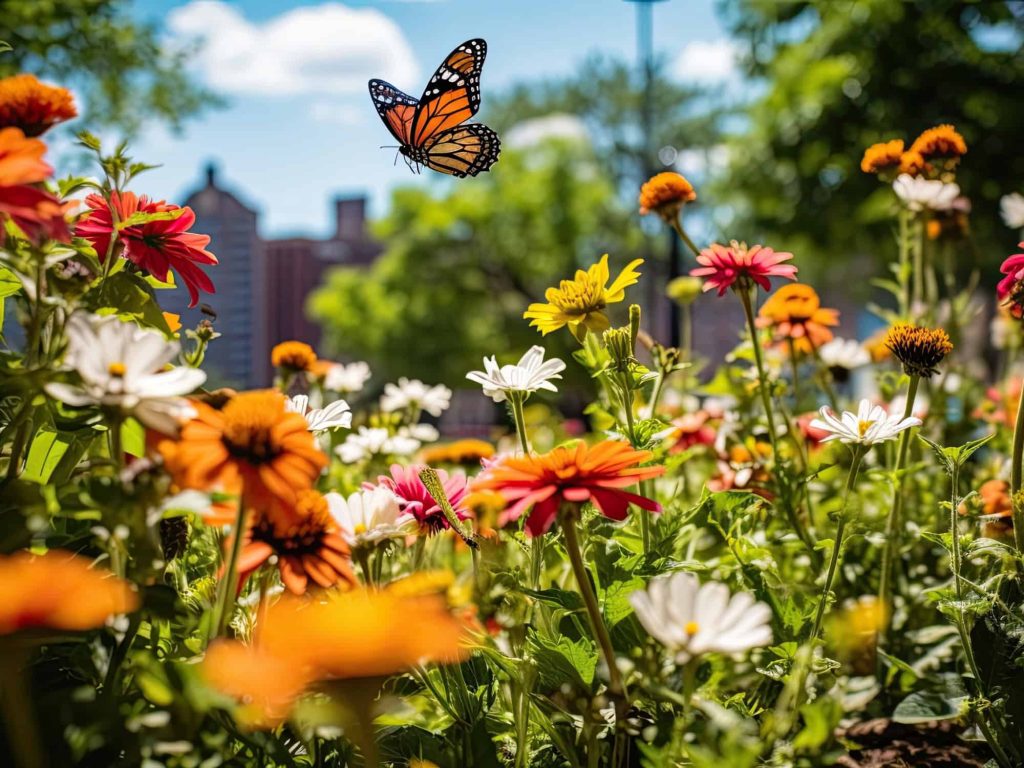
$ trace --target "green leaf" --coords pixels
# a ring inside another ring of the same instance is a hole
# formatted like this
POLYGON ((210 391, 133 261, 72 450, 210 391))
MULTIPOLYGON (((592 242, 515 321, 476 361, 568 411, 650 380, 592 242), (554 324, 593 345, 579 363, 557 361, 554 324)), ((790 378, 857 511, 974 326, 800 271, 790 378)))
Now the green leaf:
POLYGON ((645 582, 639 578, 634 578, 627 581, 613 582, 605 591, 602 609, 606 621, 609 627, 613 627, 634 612, 628 596, 637 591, 645 588, 645 582))
POLYGON ((586 638, 574 641, 564 635, 553 641, 538 635, 533 635, 530 642, 533 655, 537 665, 542 684, 551 689, 557 689, 567 681, 574 682, 578 688, 589 690, 593 684, 597 661, 596 646, 586 638))
POLYGON ((963 706, 968 696, 950 696, 934 691, 914 692, 898 704, 893 714, 893 721, 904 724, 916 724, 939 720, 950 720, 959 719, 964 713, 963 706))
POLYGON ((103 282, 91 289, 84 299, 88 308, 100 314, 116 313, 122 319, 136 321, 165 333, 170 333, 161 308, 156 299, 152 288, 142 276, 125 271, 120 271, 108 276, 103 282))
POLYGON ((71 439, 63 436, 53 430, 44 428, 37 432, 30 446, 23 475, 23 479, 41 484, 45 484, 70 446, 71 439))
POLYGON ((121 435, 122 447, 125 453, 135 457, 142 457, 145 453, 145 440, 146 438, 144 426, 134 419, 127 419, 121 426, 121 435))

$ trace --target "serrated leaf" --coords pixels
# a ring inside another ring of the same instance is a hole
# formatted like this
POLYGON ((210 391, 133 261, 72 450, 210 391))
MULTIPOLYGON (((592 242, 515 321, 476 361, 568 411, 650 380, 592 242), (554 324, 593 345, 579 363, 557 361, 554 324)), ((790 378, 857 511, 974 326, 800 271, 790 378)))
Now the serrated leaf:
POLYGON ((593 683, 598 659, 595 645, 586 638, 574 641, 564 635, 552 641, 539 635, 533 635, 530 642, 532 654, 537 664, 542 684, 551 689, 557 689, 567 681, 574 682, 578 688, 589 690, 593 683))

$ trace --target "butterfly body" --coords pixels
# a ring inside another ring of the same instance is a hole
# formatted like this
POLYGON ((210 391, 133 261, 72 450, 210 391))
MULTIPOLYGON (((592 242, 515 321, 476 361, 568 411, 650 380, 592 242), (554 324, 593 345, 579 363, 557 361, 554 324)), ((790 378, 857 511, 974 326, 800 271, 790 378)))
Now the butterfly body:
POLYGON ((500 150, 500 141, 494 131, 482 124, 464 122, 478 112, 480 101, 480 75, 486 54, 486 43, 481 39, 473 39, 461 44, 446 57, 429 81, 420 99, 416 99, 384 81, 375 79, 368 82, 372 101, 386 127, 399 142, 399 150, 411 167, 426 166, 434 170, 458 177, 473 176, 488 169, 497 161, 500 150))

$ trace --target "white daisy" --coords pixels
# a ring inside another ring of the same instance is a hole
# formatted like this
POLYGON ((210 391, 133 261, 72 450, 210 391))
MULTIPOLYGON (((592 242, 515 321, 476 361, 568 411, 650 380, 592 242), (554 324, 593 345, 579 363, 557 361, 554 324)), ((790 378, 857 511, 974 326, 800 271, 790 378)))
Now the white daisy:
POLYGON ((397 432, 399 436, 413 439, 421 443, 428 443, 437 441, 441 436, 437 428, 430 424, 424 423, 418 423, 412 425, 400 427, 397 432))
POLYGON ((858 341, 851 339, 843 339, 837 337, 821 346, 818 351, 823 364, 830 368, 844 369, 850 371, 866 365, 872 361, 870 355, 858 341))
POLYGON ((444 385, 429 386, 417 379, 412 380, 402 377, 397 384, 389 383, 385 385, 385 390, 380 402, 381 411, 392 412, 409 408, 414 409, 421 409, 436 417, 449 407, 452 395, 452 391, 444 385))
POLYGON ((363 460, 381 456, 404 456, 413 454, 421 445, 419 441, 404 435, 392 435, 386 428, 372 428, 361 426, 356 433, 349 434, 343 443, 336 448, 336 453, 344 463, 352 464, 363 460))
POLYGON ((374 545, 385 540, 403 538, 416 530, 415 518, 402 512, 399 498, 387 488, 378 486, 372 489, 358 491, 346 498, 335 492, 325 494, 329 509, 339 527, 344 538, 351 546, 374 545))
POLYGON ((957 184, 915 177, 908 174, 901 174, 893 183, 893 189, 896 194, 911 211, 921 211, 927 209, 938 211, 948 210, 953 207, 955 201, 961 192, 957 184))
POLYGON ((561 379, 560 373, 566 366, 562 359, 554 358, 544 361, 545 350, 540 346, 535 345, 522 356, 516 365, 509 364, 499 367, 495 356, 483 358, 484 371, 474 371, 467 374, 466 378, 481 385, 484 395, 491 397, 494 402, 503 402, 511 391, 528 395, 540 389, 557 392, 557 388, 550 381, 554 379, 561 379))
POLYGON ((743 592, 731 595, 727 585, 711 582, 702 585, 692 573, 677 572, 652 579, 646 591, 633 592, 629 598, 639 620, 647 631, 675 654, 676 663, 683 664, 705 653, 737 654, 754 648, 766 646, 772 642, 771 611, 767 605, 756 601, 751 594, 743 592))
POLYGON ((319 433, 339 428, 351 428, 353 415, 346 400, 337 400, 320 409, 309 409, 309 397, 305 395, 295 395, 286 402, 286 410, 303 415, 306 420, 310 432, 319 433))
POLYGON ((178 356, 180 348, 177 342, 170 342, 160 333, 121 321, 115 316, 99 317, 94 315, 76 314, 68 321, 67 332, 69 343, 64 362, 78 373, 82 384, 48 383, 45 388, 50 397, 76 407, 95 405, 118 409, 122 414, 132 416, 146 426, 166 434, 176 434, 182 421, 194 416, 195 411, 181 396, 192 392, 206 381, 206 374, 200 370, 184 366, 164 370, 166 365, 178 356))
POLYGON ((1024 228, 1024 197, 1019 193, 1015 192, 1003 196, 1000 201, 1000 212, 1006 226, 1012 229, 1019 229, 1024 228))
POLYGON ((889 415, 883 407, 872 403, 866 399, 862 399, 856 414, 845 410, 838 419, 828 406, 822 407, 819 412, 821 417, 812 421, 809 426, 829 433, 821 442, 838 440, 844 444, 870 446, 893 439, 906 429, 921 425, 921 420, 913 416, 905 418, 900 415, 889 415))
POLYGON ((354 362, 349 364, 336 363, 327 370, 324 380, 324 387, 328 390, 344 394, 354 394, 362 390, 366 383, 371 377, 371 370, 366 362, 354 362))

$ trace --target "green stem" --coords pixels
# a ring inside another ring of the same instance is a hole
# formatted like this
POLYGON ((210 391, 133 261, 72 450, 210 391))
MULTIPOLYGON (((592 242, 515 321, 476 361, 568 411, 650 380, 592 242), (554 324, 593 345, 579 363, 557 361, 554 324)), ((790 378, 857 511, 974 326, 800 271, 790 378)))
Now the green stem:
POLYGON ((227 568, 221 586, 218 609, 216 613, 215 636, 221 636, 226 633, 234 608, 237 594, 238 562, 246 529, 247 510, 244 501, 244 491, 240 496, 227 568))
POLYGON ((898 218, 899 232, 898 239, 899 259, 899 269, 898 278, 901 288, 899 297, 900 305, 900 317, 909 319, 910 307, 912 303, 911 272, 912 271, 909 226, 912 214, 905 208, 901 208, 898 218))
POLYGON ((678 216, 669 221, 673 229, 695 257, 700 255, 700 251, 685 231, 678 216))
POLYGON ((514 419, 516 431, 523 451, 525 455, 531 454, 531 449, 526 428, 524 412, 524 404, 526 397, 526 393, 517 391, 509 391, 507 396, 514 419))
POLYGON ((827 610, 833 583, 840 558, 847 520, 850 497, 853 493, 861 464, 865 451, 865 447, 857 445, 853 451, 853 458, 846 483, 843 503, 837 527, 835 539, 822 590, 814 625, 810 638, 812 644, 818 639, 827 610))
POLYGON ((759 389, 768 426, 770 444, 772 448, 774 461, 778 463, 777 441, 774 414, 767 385, 767 377, 764 365, 763 354, 753 309, 751 291, 744 288, 738 288, 737 292, 741 299, 752 343, 759 385, 759 389))
POLYGON ((681 359, 688 362, 692 359, 693 355, 692 331, 693 327, 692 306, 689 303, 682 305, 680 314, 681 326, 681 359))
POLYGON ((1012 510, 1014 542, 1019 553, 1024 553, 1024 506, 1019 498, 1024 470, 1024 389, 1022 389, 1018 406, 1013 437, 1010 487, 1012 510))

